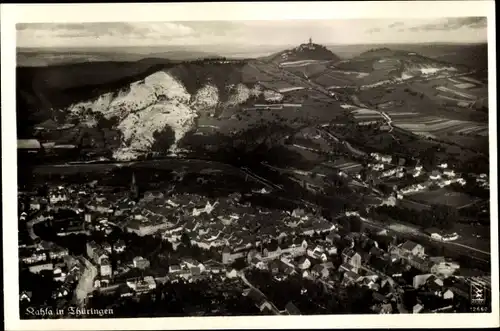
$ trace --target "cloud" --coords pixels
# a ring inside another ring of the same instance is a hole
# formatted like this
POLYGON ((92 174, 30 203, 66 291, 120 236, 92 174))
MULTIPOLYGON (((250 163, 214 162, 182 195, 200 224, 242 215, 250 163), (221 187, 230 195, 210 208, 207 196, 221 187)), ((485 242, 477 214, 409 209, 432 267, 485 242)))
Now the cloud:
POLYGON ((391 29, 397 27, 401 27, 405 25, 404 22, 395 22, 391 24, 387 27, 391 29))
POLYGON ((439 22, 420 25, 414 26, 407 29, 412 32, 423 31, 452 31, 457 30, 462 28, 479 29, 486 28, 487 24, 487 20, 486 17, 461 17, 457 18, 450 18, 444 19, 439 22))
POLYGON ((73 44, 76 40, 113 40, 118 43, 127 44, 133 41, 158 41, 193 35, 197 33, 194 29, 181 23, 163 22, 153 23, 140 22, 128 23, 109 22, 105 23, 43 23, 21 24, 16 25, 18 45, 41 45, 45 44, 62 45, 65 43, 73 44))
POLYGON ((382 27, 374 27, 367 30, 366 29, 366 33, 370 34, 377 33, 384 31, 388 29, 392 29, 397 27, 401 27, 404 26, 404 22, 396 21, 398 22, 394 22, 386 26, 382 27))

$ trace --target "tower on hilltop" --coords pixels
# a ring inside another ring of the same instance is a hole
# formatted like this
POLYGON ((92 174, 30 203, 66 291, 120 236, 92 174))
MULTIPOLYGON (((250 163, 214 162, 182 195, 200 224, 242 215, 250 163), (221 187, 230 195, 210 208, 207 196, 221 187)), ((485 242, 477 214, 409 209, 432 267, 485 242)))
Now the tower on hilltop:
POLYGON ((309 38, 309 45, 312 45, 312 38, 309 38))

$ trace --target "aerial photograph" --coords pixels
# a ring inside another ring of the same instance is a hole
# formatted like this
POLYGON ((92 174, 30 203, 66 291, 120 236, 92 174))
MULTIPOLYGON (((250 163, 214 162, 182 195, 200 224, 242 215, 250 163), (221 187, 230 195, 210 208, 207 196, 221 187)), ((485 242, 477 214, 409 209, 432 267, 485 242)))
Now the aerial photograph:
POLYGON ((368 19, 63 23, 20 23, 16 25, 16 95, 19 303, 20 319, 45 319, 281 315, 491 313, 490 185, 487 17, 446 17, 430 19, 368 19))

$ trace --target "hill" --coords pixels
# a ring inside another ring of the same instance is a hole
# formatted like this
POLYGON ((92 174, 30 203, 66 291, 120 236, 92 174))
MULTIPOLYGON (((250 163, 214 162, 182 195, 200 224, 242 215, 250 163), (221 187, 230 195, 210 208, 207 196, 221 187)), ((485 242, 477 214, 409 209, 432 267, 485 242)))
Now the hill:
POLYGON ((445 71, 465 71, 469 69, 462 64, 452 64, 422 55, 414 51, 391 49, 385 47, 381 48, 376 48, 368 50, 353 58, 337 64, 337 68, 349 70, 361 68, 366 71, 372 71, 388 69, 394 69, 396 75, 400 77, 404 74, 413 76, 418 75, 427 75, 445 71))
POLYGON ((363 53, 371 50, 375 48, 387 48, 392 50, 396 50, 408 52, 413 52, 429 58, 449 63, 453 65, 464 65, 472 69, 483 70, 487 68, 487 62, 488 47, 486 43, 472 44, 458 44, 436 43, 426 43, 424 44, 403 44, 371 45, 367 44, 349 45, 326 45, 328 49, 339 56, 344 60, 353 58, 363 53))
MULTIPOLYGON (((280 81, 279 71, 272 76, 264 72, 258 62, 243 60, 209 59, 179 62, 160 59, 148 59, 135 62, 98 62, 46 67, 18 67, 17 106, 19 138, 31 138, 37 127, 41 127, 40 140, 59 144, 86 145, 100 149, 111 149, 115 158, 128 158, 149 152, 158 140, 162 140, 164 135, 168 136, 169 147, 172 152, 176 151, 176 143, 182 139, 186 133, 196 128, 199 117, 205 117, 253 102, 278 102, 284 97, 277 90, 281 88, 287 89, 288 83, 280 81), (43 124, 49 120, 56 122, 49 130, 43 124), (261 80, 265 80, 268 84, 256 84, 261 80)), ((238 128, 243 126, 236 121, 233 125, 238 128)), ((245 125, 253 121, 247 120, 245 125)))
POLYGON ((324 46, 310 42, 303 44, 291 49, 285 50, 276 54, 271 55, 268 59, 272 62, 277 64, 284 65, 290 64, 296 62, 303 61, 307 62, 308 61, 330 61, 335 62, 341 60, 338 56, 329 50, 324 46))
MULTIPOLYGON (((339 120, 348 113, 342 106, 343 102, 352 102, 353 93, 370 97, 371 91, 399 100, 399 96, 411 93, 421 101, 429 99, 429 110, 449 102, 453 106, 480 108, 486 101, 485 82, 471 83, 473 77, 464 77, 468 82, 458 81, 456 76, 468 68, 430 58, 411 51, 395 50, 384 47, 368 50, 351 59, 341 60, 324 46, 308 43, 277 53, 267 58, 234 60, 220 58, 180 61, 152 58, 135 61, 92 62, 40 67, 17 67, 17 130, 19 138, 39 138, 42 143, 68 145, 105 150, 113 158, 132 158, 153 151, 178 153, 194 144, 216 150, 222 141, 233 142, 237 134, 273 123, 294 128, 339 120), (455 80, 446 81, 446 74, 455 75, 455 80), (396 92, 388 94, 389 88, 396 92)), ((374 104, 390 103, 395 100, 384 99, 374 104)), ((251 140, 255 142, 261 138, 256 135, 251 140)))
POLYGON ((281 62, 280 66, 286 70, 305 78, 329 90, 333 89, 358 88, 371 88, 378 85, 385 85, 414 78, 428 78, 440 75, 450 75, 470 71, 463 65, 452 64, 424 56, 412 51, 396 50, 383 47, 366 51, 352 58, 336 61, 317 61, 309 60, 286 62, 281 62))

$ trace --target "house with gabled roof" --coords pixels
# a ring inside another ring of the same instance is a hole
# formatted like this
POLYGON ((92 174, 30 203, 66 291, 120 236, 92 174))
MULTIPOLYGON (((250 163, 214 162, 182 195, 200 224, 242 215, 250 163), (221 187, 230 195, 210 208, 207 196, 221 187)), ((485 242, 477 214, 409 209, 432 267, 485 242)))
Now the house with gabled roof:
POLYGON ((311 263, 309 259, 303 256, 298 260, 297 265, 299 269, 304 270, 309 269, 311 267, 311 263))
POLYGON ((126 245, 123 239, 119 239, 113 246, 114 250, 118 253, 123 252, 125 251, 126 245))
POLYGON ((32 297, 32 291, 22 291, 19 297, 19 300, 22 301, 30 302, 32 297))
POLYGON ((102 244, 102 248, 108 253, 111 254, 112 252, 112 248, 111 244, 107 243, 109 242, 105 242, 102 244))
POLYGON ((326 278, 329 276, 330 272, 328 268, 325 265, 321 264, 315 264, 311 270, 312 275, 316 277, 325 278, 326 278))
POLYGON ((342 251, 342 257, 343 263, 350 264, 356 272, 361 266, 361 255, 351 248, 347 248, 342 251))
POLYGON ((276 274, 279 273, 280 269, 280 265, 279 260, 273 260, 268 263, 269 270, 272 274, 276 274))
POLYGON ((108 277, 112 275, 112 268, 111 263, 107 257, 100 261, 100 272, 101 276, 108 276, 108 277))
POLYGON ((407 263, 416 269, 422 272, 429 272, 431 269, 432 262, 426 259, 419 256, 415 256, 411 255, 407 258, 407 263))
POLYGON ((344 275, 343 282, 347 284, 353 284, 359 282, 363 279, 363 277, 355 272, 351 271, 348 271, 344 273, 344 275))
POLYGON ((402 252, 416 256, 420 256, 421 257, 425 255, 425 250, 423 246, 414 242, 410 240, 409 240, 402 244, 400 248, 402 252))
POLYGON ((181 266, 177 264, 171 264, 173 265, 169 265, 169 273, 180 273, 182 270, 181 266))
POLYGON ((225 270, 225 268, 223 264, 219 262, 213 260, 209 260, 209 261, 204 262, 205 270, 208 272, 212 273, 217 274, 225 270))

